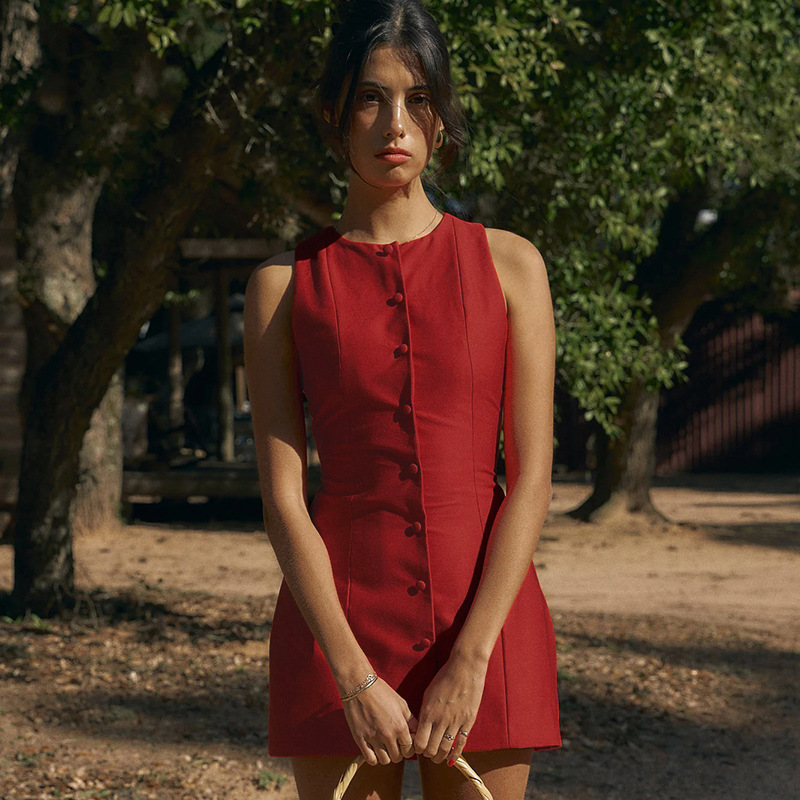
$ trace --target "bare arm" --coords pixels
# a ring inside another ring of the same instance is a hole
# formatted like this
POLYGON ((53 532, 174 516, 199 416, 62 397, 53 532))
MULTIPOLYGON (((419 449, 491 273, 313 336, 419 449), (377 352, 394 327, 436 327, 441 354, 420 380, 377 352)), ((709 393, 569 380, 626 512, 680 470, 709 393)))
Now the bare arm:
POLYGON ((455 656, 476 664, 487 664, 502 627, 530 566, 551 499, 552 442, 553 438, 553 399, 555 368, 555 331, 552 304, 545 264, 539 251, 527 240, 507 231, 491 230, 490 245, 506 295, 509 331, 503 416, 507 493, 494 522, 480 584, 468 616, 454 647, 455 656))
POLYGON ((291 327, 291 311, 293 288, 293 253, 289 251, 269 259, 252 273, 247 285, 244 318, 244 352, 266 533, 272 545, 288 586, 311 631, 323 652, 341 692, 347 692, 359 683, 373 669, 352 632, 338 599, 327 549, 308 513, 306 482, 306 435, 299 372, 291 327))
POLYGON ((466 740, 459 736, 451 743, 442 737, 445 730, 455 733, 461 725, 469 729, 475 721, 483 692, 488 663, 501 630, 531 564, 551 497, 551 486, 555 336, 552 305, 544 262, 537 249, 527 240, 505 230, 487 229, 490 248, 506 299, 509 328, 503 413, 506 462, 507 493, 494 520, 478 590, 449 658, 426 689, 414 742, 415 751, 432 758, 448 756, 450 765, 461 753, 466 740))

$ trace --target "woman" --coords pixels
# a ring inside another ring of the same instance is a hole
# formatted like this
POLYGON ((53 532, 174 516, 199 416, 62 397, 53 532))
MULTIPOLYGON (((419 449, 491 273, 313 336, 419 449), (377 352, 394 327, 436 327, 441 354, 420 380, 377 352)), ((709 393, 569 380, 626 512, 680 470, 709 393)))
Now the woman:
POLYGON ((317 98, 319 115, 336 151, 351 167, 347 203, 338 221, 256 268, 246 289, 245 354, 266 529, 283 572, 270 639, 269 755, 291 757, 300 800, 327 800, 344 768, 361 752, 366 759, 345 796, 399 799, 405 758, 417 759, 426 800, 474 796, 475 790, 452 765, 462 751, 497 800, 523 798, 534 750, 560 747, 553 630, 532 560, 550 500, 555 332, 545 264, 535 246, 519 235, 441 213, 428 201, 420 179, 435 150, 443 147, 439 165, 451 164, 465 140, 465 120, 451 79, 446 45, 434 21, 418 0, 348 3, 332 43, 317 98), (307 396, 323 483, 307 508, 303 393, 307 396), (506 494, 495 476, 501 421, 505 436, 506 494))

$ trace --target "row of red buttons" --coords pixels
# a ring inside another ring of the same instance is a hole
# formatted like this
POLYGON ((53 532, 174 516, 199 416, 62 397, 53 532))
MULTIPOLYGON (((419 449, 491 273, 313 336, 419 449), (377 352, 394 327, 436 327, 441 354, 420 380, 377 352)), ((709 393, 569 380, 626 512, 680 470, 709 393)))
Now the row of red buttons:
MULTIPOLYGON (((416 521, 411 524, 408 535, 417 535, 422 529, 422 524, 416 521)), ((420 592, 427 588, 427 583, 423 580, 417 580, 413 588, 420 592)), ((394 293, 391 299, 396 305, 403 301, 404 295, 399 291, 394 293)), ((406 343, 401 343, 395 350, 401 354, 405 354, 410 349, 406 343)), ((415 474, 419 473, 419 465, 413 461, 408 467, 410 473, 415 474)), ((409 415, 412 410, 411 406, 406 403, 399 408, 404 415, 409 415)), ((425 637, 419 641, 419 646, 426 648, 431 645, 431 640, 425 637)), ((391 253, 393 249, 392 244, 388 244, 384 246, 384 253, 391 253)))

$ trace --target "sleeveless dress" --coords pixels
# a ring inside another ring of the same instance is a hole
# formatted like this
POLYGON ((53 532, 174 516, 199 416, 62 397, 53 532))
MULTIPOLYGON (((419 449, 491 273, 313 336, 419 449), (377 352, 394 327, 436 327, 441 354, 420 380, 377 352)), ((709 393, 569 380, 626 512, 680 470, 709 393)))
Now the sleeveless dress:
MULTIPOLYGON (((299 389, 305 394, 321 467, 321 484, 308 511, 329 553, 338 597, 355 636, 377 674, 404 697, 417 719, 426 687, 448 657, 477 590, 494 519, 505 495, 496 475, 504 386, 507 328, 505 304, 483 225, 445 213, 435 229, 422 237, 402 243, 376 244, 348 240, 330 226, 296 245, 292 325, 299 368, 299 389)), ((463 751, 560 747, 555 640, 549 612, 532 562, 490 656, 481 704, 463 751)), ((359 755, 330 669, 284 579, 279 590, 269 642, 269 756, 359 755)))

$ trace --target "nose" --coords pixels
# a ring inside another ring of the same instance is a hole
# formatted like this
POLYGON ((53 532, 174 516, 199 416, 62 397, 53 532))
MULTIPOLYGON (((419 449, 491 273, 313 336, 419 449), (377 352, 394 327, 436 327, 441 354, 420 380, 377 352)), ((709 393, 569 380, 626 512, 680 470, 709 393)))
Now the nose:
POLYGON ((403 133, 405 125, 405 110, 402 101, 389 103, 389 119, 385 129, 385 133, 393 137, 403 133))

